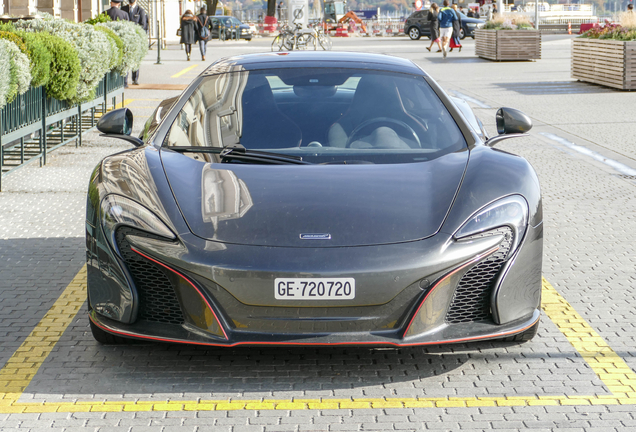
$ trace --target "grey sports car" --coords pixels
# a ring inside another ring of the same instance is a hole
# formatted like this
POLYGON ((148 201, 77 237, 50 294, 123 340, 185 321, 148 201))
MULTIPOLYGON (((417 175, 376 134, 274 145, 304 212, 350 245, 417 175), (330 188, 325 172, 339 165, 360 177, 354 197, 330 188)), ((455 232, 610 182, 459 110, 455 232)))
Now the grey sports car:
POLYGON ((432 78, 411 61, 383 55, 328 52, 297 52, 248 55, 227 58, 210 65, 179 97, 163 101, 144 127, 140 138, 131 136, 132 113, 126 108, 103 115, 97 128, 106 136, 125 139, 137 147, 105 158, 95 169, 89 184, 86 223, 89 319, 94 338, 101 343, 122 343, 131 338, 217 346, 272 344, 331 345, 423 345, 487 339, 528 340, 536 334, 540 315, 542 244, 542 207, 538 178, 527 160, 491 147, 501 140, 524 135, 531 127, 531 120, 516 109, 500 108, 496 119, 499 135, 490 138, 467 104, 448 96, 432 78))

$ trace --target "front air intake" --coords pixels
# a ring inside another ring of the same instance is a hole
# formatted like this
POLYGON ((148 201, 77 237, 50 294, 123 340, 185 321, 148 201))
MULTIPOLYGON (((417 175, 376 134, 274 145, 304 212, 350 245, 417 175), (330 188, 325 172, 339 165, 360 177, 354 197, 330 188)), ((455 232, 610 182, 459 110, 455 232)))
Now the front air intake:
POLYGON ((497 251, 478 264, 473 267, 463 276, 458 284, 445 319, 447 323, 453 324, 487 320, 491 319, 491 294, 497 276, 509 253, 513 238, 513 231, 508 227, 503 227, 494 230, 472 236, 467 239, 481 238, 496 235, 503 235, 504 239, 497 251))
POLYGON ((139 307, 138 318, 144 320, 161 323, 180 325, 184 323, 184 317, 173 286, 164 269, 160 266, 134 252, 126 238, 127 235, 154 237, 145 233, 125 227, 117 229, 116 238, 119 249, 133 279, 139 297, 139 307))

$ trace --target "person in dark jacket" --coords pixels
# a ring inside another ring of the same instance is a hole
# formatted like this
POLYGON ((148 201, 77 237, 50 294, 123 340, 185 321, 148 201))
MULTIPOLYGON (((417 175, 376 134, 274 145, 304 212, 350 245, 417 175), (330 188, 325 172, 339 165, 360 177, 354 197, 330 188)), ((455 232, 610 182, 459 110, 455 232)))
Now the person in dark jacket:
POLYGON ((111 0, 110 4, 111 8, 104 12, 104 13, 110 17, 112 21, 120 20, 124 20, 128 21, 129 17, 127 13, 123 12, 120 8, 121 4, 121 0, 111 0))
MULTIPOLYGON (((148 20, 146 12, 142 7, 136 4, 136 0, 129 0, 129 4, 121 7, 122 11, 128 14, 130 21, 134 22, 142 27, 147 34, 148 30, 148 20)), ((133 85, 138 85, 139 71, 140 70, 132 71, 133 85)), ((125 81, 127 85, 127 76, 126 74, 125 81)))
POLYGON ((457 4, 453 4, 452 7, 456 14, 457 20, 453 21, 453 31, 452 36, 450 42, 450 51, 452 52, 454 48, 458 48, 461 53, 462 44, 461 46, 460 30, 462 27, 461 15, 457 9, 457 4))
POLYGON ((187 57, 187 61, 190 61, 191 51, 191 45, 195 43, 198 39, 199 25, 197 19, 194 15, 191 10, 187 10, 181 18, 180 28, 181 30, 181 36, 180 43, 184 44, 187 57))
MULTIPOLYGON (((200 29, 203 27, 207 27, 211 33, 212 27, 212 23, 207 14, 207 9, 206 5, 203 5, 200 10, 200 14, 197 17, 199 28, 200 29)), ((207 49, 207 40, 202 40, 204 39, 199 38, 199 45, 202 61, 205 61, 205 57, 207 49)))
POLYGON ((438 16, 439 8, 436 3, 432 3, 429 10, 427 17, 429 23, 431 44, 427 49, 429 52, 436 42, 439 48, 437 52, 441 52, 442 48, 440 41, 439 26, 438 16))

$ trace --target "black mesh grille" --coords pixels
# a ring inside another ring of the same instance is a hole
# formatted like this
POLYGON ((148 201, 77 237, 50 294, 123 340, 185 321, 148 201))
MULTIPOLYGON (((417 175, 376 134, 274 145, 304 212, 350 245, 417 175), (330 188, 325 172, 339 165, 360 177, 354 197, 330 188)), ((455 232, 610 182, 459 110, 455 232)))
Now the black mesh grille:
POLYGON ((490 299, 495 277, 499 272, 510 249, 512 242, 513 234, 511 228, 503 227, 470 237, 477 238, 503 234, 504 238, 498 251, 469 270, 462 278, 458 284, 446 316, 446 323, 463 323, 491 319, 490 299))
POLYGON ((147 236, 143 233, 129 228, 122 227, 117 230, 117 242, 122 256, 127 265, 138 292, 139 300, 139 318, 149 321, 172 324, 184 324, 184 317, 174 289, 170 280, 166 274, 166 270, 151 261, 132 251, 129 243, 126 239, 127 234, 138 236, 147 236))

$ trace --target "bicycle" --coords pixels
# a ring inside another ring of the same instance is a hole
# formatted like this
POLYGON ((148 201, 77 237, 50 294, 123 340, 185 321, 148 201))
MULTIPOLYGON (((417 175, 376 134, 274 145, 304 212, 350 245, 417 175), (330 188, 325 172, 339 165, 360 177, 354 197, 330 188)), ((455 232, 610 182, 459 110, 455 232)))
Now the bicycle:
POLYGON ((295 34, 288 28, 290 27, 286 26, 281 26, 279 34, 275 37, 272 43, 271 48, 272 51, 281 51, 284 49, 289 50, 293 50, 294 46, 293 38, 295 34))
POLYGON ((295 49, 298 50, 304 50, 313 47, 313 51, 317 49, 317 40, 316 31, 313 29, 303 29, 301 24, 296 24, 293 31, 286 27, 282 27, 280 33, 274 39, 271 46, 271 51, 281 51, 285 49, 290 51, 295 49))
POLYGON ((323 29, 320 25, 316 31, 316 37, 318 41, 318 42, 323 50, 331 50, 333 45, 332 39, 331 39, 330 35, 326 34, 323 29))

